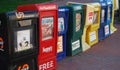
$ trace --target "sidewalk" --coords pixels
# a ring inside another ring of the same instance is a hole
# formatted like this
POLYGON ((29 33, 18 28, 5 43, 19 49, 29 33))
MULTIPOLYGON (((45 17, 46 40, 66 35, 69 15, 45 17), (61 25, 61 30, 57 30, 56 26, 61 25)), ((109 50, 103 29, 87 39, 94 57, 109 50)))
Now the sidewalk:
POLYGON ((119 24, 115 24, 115 26, 118 30, 113 34, 104 40, 100 41, 99 43, 95 45, 90 49, 87 51, 83 53, 81 53, 77 55, 72 57, 68 57, 58 62, 57 66, 57 70, 120 70, 120 21, 119 24))

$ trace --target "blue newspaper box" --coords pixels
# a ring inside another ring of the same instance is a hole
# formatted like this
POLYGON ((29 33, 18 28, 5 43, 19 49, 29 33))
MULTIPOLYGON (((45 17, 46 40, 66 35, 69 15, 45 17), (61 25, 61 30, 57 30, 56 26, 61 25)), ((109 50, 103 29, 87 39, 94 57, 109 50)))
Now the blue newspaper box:
POLYGON ((101 19, 100 19, 100 27, 98 31, 98 37, 99 37, 99 41, 102 40, 105 38, 110 35, 110 23, 112 18, 112 10, 111 9, 112 8, 111 2, 109 3, 106 2, 106 0, 100 0, 100 4, 101 4, 101 19), (108 10, 108 6, 109 6, 109 10, 108 10), (109 5, 108 5, 109 4, 109 5), (109 15, 108 15, 109 14, 109 15), (109 16, 109 17, 108 16, 109 16), (109 18, 109 19, 108 19, 109 18))
POLYGON ((69 9, 65 7, 59 7, 58 14, 58 37, 57 50, 57 60, 60 60, 66 57, 66 34, 68 26, 69 10, 69 9))
POLYGON ((112 0, 105 0, 105 1, 107 5, 107 24, 110 24, 112 21, 112 11, 113 7, 112 0))

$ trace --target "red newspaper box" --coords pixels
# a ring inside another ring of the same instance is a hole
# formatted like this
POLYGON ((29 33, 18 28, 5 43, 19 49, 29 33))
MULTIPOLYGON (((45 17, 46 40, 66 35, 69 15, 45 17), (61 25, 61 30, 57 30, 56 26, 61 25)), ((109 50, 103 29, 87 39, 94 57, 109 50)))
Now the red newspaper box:
POLYGON ((17 9, 18 12, 26 11, 30 11, 34 10, 38 12, 39 16, 39 26, 38 24, 39 38, 38 36, 39 40, 39 49, 38 62, 39 70, 48 70, 55 69, 56 67, 56 59, 57 49, 56 51, 57 47, 57 40, 58 36, 57 38, 58 34, 57 35, 58 31, 57 26, 58 20, 58 8, 56 4, 32 4, 30 5, 26 5, 18 6, 17 9), (51 66, 48 65, 50 64, 51 66))

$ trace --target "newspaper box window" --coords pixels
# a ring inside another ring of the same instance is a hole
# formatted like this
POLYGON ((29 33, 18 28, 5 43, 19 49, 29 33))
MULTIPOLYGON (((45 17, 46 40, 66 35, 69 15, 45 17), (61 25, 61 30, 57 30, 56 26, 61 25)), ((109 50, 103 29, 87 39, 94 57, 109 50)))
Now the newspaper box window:
POLYGON ((62 17, 58 18, 58 32, 60 33, 64 31, 65 27, 64 19, 65 18, 62 17))
POLYGON ((80 30, 81 18, 81 14, 80 13, 76 13, 76 32, 80 30))
POLYGON ((105 21, 105 10, 103 9, 101 9, 101 22, 104 23, 105 21))
POLYGON ((98 12, 96 10, 94 13, 93 20, 93 24, 99 23, 98 22, 98 12))
MULTIPOLYGON (((25 51, 24 50, 32 49, 33 48, 33 35, 32 35, 33 34, 33 29, 25 29, 25 30, 21 30, 21 29, 19 29, 19 28, 16 30, 15 31, 14 34, 15 36, 14 36, 15 42, 14 42, 15 43, 15 52, 25 51)), ((25 23, 26 21, 31 21, 31 20, 23 20, 23 21, 18 21, 19 25, 20 23, 25 23), (24 21, 25 21, 25 22, 24 21)))
POLYGON ((54 23, 53 25, 54 22, 53 17, 43 17, 42 20, 42 40, 46 40, 54 38, 53 37, 53 33, 54 23))

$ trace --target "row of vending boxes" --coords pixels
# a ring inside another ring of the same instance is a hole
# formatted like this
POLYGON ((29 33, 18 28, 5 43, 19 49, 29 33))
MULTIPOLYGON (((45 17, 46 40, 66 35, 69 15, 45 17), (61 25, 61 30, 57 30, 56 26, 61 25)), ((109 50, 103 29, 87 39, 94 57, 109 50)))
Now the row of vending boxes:
POLYGON ((113 7, 112 0, 106 0, 104 1, 100 1, 100 3, 81 3, 69 2, 68 1, 67 6, 59 7, 55 4, 35 4, 18 6, 16 11, 0 14, 0 70, 48 70, 52 70, 56 69, 56 60, 60 60, 66 57, 66 55, 68 56, 72 56, 85 51, 89 49, 90 48, 100 40, 104 39, 116 30, 113 25, 113 21, 114 13, 113 7), (113 26, 113 31, 112 29, 113 26))

